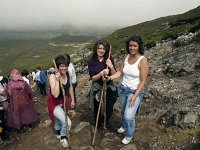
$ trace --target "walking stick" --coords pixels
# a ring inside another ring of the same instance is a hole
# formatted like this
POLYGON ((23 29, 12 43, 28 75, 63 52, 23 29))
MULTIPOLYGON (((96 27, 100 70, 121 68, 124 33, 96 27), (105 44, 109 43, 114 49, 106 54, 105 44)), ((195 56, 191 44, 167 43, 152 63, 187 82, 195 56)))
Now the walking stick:
MULTIPOLYGON (((100 101, 98 109, 98 111, 96 120, 95 129, 92 142, 92 147, 94 145, 95 141, 96 134, 97 130, 98 123, 100 110, 103 99, 103 96, 105 98, 104 103, 104 127, 105 129, 106 121, 106 96, 104 92, 105 92, 107 87, 106 82, 106 80, 104 80, 102 89, 100 101)), ((109 54, 108 58, 110 58, 111 48, 111 44, 110 46, 109 54)), ((108 69, 108 66, 105 68, 108 69)))
MULTIPOLYGON (((104 102, 104 106, 103 104, 104 112, 104 130, 106 127, 106 117, 107 119, 106 110, 106 104, 107 98, 106 100, 107 92, 107 86, 106 81, 105 79, 103 85, 105 86, 103 86, 104 100, 103 98, 104 102)), ((112 48, 110 44, 109 56, 108 57, 110 60, 111 48, 112 48)), ((105 68, 108 69, 108 66, 105 68)), ((106 73, 106 75, 107 75, 107 74, 106 73)))
MULTIPOLYGON (((59 81, 61 88, 64 100, 64 104, 63 108, 64 106, 64 111, 66 115, 65 117, 66 119, 66 126, 68 130, 68 134, 69 136, 68 122, 68 117, 66 107, 66 98, 65 91, 63 86, 61 77, 59 77, 59 81)), ((54 66, 56 70, 57 73, 58 69, 56 65, 54 58, 53 60, 54 66)), ((70 139, 68 135, 68 142, 70 146, 70 139)))

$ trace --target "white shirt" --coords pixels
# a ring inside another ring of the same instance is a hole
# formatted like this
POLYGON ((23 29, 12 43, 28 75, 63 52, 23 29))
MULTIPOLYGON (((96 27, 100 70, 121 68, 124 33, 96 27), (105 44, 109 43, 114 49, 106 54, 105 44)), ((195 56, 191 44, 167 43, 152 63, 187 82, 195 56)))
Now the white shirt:
POLYGON ((34 72, 32 72, 32 76, 33 82, 36 78, 36 73, 34 72))
POLYGON ((39 81, 40 81, 40 71, 37 71, 36 74, 36 80, 39 81))
POLYGON ((128 63, 128 59, 130 55, 131 54, 127 55, 126 60, 125 58, 123 72, 124 74, 122 84, 123 85, 132 89, 137 89, 138 85, 140 82, 140 71, 138 67, 138 65, 141 59, 145 57, 144 56, 140 56, 140 57, 134 64, 130 64, 128 63))
POLYGON ((72 63, 70 63, 68 67, 69 76, 70 76, 72 83, 72 84, 76 83, 76 74, 75 69, 72 63))
MULTIPOLYGON (((7 98, 7 94, 3 95, 4 96, 0 95, 0 102, 2 102, 6 100, 7 98)), ((1 83, 0 84, 0 94, 4 93, 5 91, 5 90, 1 83)))
POLYGON ((29 82, 29 80, 24 76, 21 77, 25 80, 23 81, 26 81, 28 85, 30 85, 29 82))

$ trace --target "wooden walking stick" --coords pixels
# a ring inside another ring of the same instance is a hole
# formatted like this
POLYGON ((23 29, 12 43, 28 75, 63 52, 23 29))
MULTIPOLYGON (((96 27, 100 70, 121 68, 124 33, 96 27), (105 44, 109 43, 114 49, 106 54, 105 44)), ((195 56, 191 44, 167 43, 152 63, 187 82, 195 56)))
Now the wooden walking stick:
MULTIPOLYGON (((103 94, 104 98, 103 101, 104 99, 103 103, 104 101, 103 109, 104 107, 104 130, 106 127, 106 117, 107 119, 106 111, 106 104, 107 98, 106 100, 107 92, 107 87, 106 80, 104 80, 103 86, 104 84, 103 89, 104 96, 103 94)), ((111 52, 111 48, 112 48, 110 44, 109 54, 108 58, 110 59, 111 52)), ((108 66, 105 68, 108 69, 108 66)), ((107 75, 106 73, 105 75, 107 75)))
MULTIPOLYGON (((100 110, 101 109, 101 105, 103 100, 103 98, 105 98, 104 103, 104 107, 103 105, 104 109, 104 127, 105 129, 106 117, 106 96, 104 92, 107 90, 106 80, 104 80, 102 89, 100 101, 98 109, 96 121, 94 135, 93 134, 92 147, 94 145, 95 141, 96 134, 97 130, 98 123, 100 110)), ((108 58, 110 58, 111 48, 111 44, 110 46, 109 54, 108 58)), ((105 68, 108 69, 108 66, 105 68)))
MULTIPOLYGON (((64 100, 64 105, 63 103, 64 107, 63 105, 64 109, 64 111, 66 115, 65 117, 66 119, 66 125, 68 132, 68 138, 67 136, 69 145, 70 147, 70 139, 69 134, 68 121, 68 117, 66 107, 66 98, 65 91, 63 86, 61 77, 59 77, 59 81, 61 88, 64 100)), ((54 58, 53 60, 54 66, 56 70, 57 73, 58 69, 56 65, 54 58)))
POLYGON ((92 147, 94 144, 96 135, 98 123, 100 110, 102 101, 103 99, 103 92, 102 90, 100 102, 99 104, 97 116, 96 120, 95 129, 92 142, 92 147))

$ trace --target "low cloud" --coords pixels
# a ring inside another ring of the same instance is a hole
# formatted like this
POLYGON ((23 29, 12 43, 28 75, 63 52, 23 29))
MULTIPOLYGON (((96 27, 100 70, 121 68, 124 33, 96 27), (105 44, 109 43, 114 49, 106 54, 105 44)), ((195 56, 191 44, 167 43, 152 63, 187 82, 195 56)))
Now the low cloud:
POLYGON ((182 13, 194 8, 196 8, 199 4, 199 0, 135 0, 0 0, 0 18, 1 22, 0 25, 0 29, 24 29, 22 28, 31 29, 40 29, 38 28, 47 29, 58 29, 66 25, 70 25, 78 27, 92 26, 103 27, 122 27, 132 25, 157 18, 159 17, 182 13))

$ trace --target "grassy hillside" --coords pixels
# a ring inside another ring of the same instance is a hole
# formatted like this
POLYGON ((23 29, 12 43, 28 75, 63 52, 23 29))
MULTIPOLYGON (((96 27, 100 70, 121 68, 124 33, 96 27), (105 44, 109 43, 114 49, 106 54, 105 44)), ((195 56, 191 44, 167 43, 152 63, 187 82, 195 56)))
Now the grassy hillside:
POLYGON ((63 31, 0 31, 0 51, 1 55, 0 60, 0 67, 3 75, 8 75, 12 68, 17 68, 21 70, 23 69, 27 69, 31 71, 37 66, 39 65, 43 68, 48 68, 52 66, 52 59, 59 54, 68 53, 70 54, 80 48, 80 43, 84 43, 90 41, 96 37, 85 35, 75 36, 69 35, 63 31))
POLYGON ((85 42, 84 43, 92 40, 96 38, 94 36, 86 35, 74 35, 64 34, 62 35, 61 35, 57 37, 51 39, 50 41, 55 43, 59 43, 57 44, 62 43, 81 43, 85 42))
POLYGON ((136 25, 123 28, 116 31, 106 38, 111 42, 111 43, 114 50, 121 49, 125 47, 124 42, 127 37, 131 35, 138 34, 142 36, 145 45, 148 47, 154 46, 156 43, 169 38, 175 39, 176 38, 180 35, 188 31, 190 32, 192 31, 193 32, 199 29, 200 29, 200 6, 198 6, 198 7, 185 13, 177 15, 164 17, 159 18, 154 20, 141 23, 136 25))
POLYGON ((11 40, 25 40, 23 39, 30 40, 36 40, 36 39, 38 40, 51 39, 56 37, 62 35, 64 31, 59 31, 61 32, 56 31, 42 30, 24 31, 26 30, 22 31, 16 31, 10 30, 12 31, 0 31, 0 41, 11 40))
POLYGON ((0 67, 4 75, 7 75, 12 68, 17 68, 21 70, 24 69, 32 70, 37 66, 39 65, 44 68, 49 68, 52 64, 52 60, 56 55, 65 53, 69 53, 69 54, 76 50, 74 47, 60 46, 56 47, 50 46, 46 40, 12 40, 10 41, 0 41, 0 50, 1 54, 0 61, 0 67))

